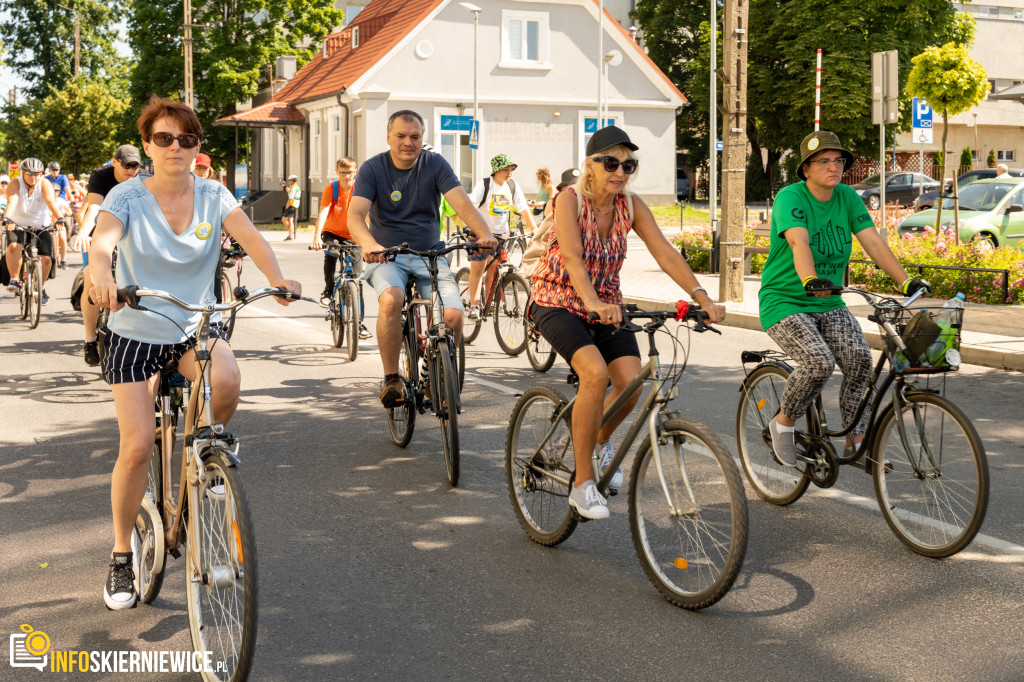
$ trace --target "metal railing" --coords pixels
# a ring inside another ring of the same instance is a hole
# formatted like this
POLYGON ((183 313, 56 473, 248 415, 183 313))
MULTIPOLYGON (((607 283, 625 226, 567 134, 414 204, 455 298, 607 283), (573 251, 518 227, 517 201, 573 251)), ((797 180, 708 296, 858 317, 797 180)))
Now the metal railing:
MULTIPOLYGON (((961 266, 900 263, 905 270, 915 269, 918 275, 923 276, 925 270, 950 270, 968 272, 995 273, 1002 276, 1001 295, 1000 303, 1005 303, 1009 296, 1009 288, 1010 270, 1006 269, 1001 269, 970 267, 961 266)), ((859 264, 874 265, 874 262, 869 260, 850 260, 849 264, 859 264)), ((849 283, 850 269, 847 268, 845 280, 847 284, 849 283)))

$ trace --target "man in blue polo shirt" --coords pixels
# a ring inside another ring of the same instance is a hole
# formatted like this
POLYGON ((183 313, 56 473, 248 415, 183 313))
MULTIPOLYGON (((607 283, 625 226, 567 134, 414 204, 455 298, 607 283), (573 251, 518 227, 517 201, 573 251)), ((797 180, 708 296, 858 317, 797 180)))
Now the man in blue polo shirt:
MULTIPOLYGON (((421 116, 412 110, 400 110, 388 119, 387 139, 390 149, 369 159, 361 165, 356 178, 348 215, 348 227, 353 239, 361 246, 367 266, 363 275, 378 294, 379 310, 376 331, 385 376, 379 398, 386 408, 396 407, 405 400, 405 387, 399 376, 399 358, 401 342, 401 314, 405 301, 404 289, 408 276, 415 275, 420 296, 430 297, 430 280, 425 263, 418 257, 406 254, 400 255, 392 262, 385 262, 380 250, 407 242, 414 250, 423 251, 441 247, 439 208, 442 196, 477 237, 479 246, 494 248, 497 243, 483 217, 472 203, 449 164, 439 153, 422 154, 424 124, 421 116)), ((456 343, 460 341, 464 310, 457 284, 445 260, 439 262, 439 293, 443 302, 445 324, 454 329, 456 343)))

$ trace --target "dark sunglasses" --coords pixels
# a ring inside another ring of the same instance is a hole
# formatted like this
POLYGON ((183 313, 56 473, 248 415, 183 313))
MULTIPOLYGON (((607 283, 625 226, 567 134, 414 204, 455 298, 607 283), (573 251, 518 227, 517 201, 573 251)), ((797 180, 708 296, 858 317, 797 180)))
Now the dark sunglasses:
POLYGON ((160 147, 169 147, 176 139, 182 149, 190 149, 196 147, 201 141, 201 137, 197 135, 186 133, 180 134, 176 136, 170 133, 164 132, 158 132, 151 134, 150 140, 160 147))
MULTIPOLYGON (((140 163, 128 163, 126 164, 121 164, 122 168, 130 172, 137 171, 140 167, 140 163)), ((167 145, 158 145, 161 146, 169 146, 167 145)))
POLYGON ((616 172, 621 164, 624 174, 629 175, 635 173, 638 167, 638 160, 634 159, 629 159, 622 161, 615 157, 610 155, 599 156, 591 158, 595 162, 602 162, 606 172, 611 173, 616 172))

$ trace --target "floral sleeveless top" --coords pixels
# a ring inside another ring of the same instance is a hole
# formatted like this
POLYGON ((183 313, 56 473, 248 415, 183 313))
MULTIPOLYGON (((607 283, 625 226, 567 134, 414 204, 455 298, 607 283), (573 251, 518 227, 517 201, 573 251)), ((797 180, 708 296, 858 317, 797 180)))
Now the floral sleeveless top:
MULTIPOLYGON (((620 194, 615 197, 613 223, 606 240, 602 244, 597 223, 597 214, 590 200, 584 197, 578 220, 582 241, 584 263, 591 282, 600 300, 606 303, 622 304, 619 272, 626 254, 628 232, 631 228, 632 220, 629 211, 629 200, 625 194, 620 194)), ((568 273, 564 266, 561 251, 553 228, 547 249, 539 261, 532 279, 532 300, 540 306, 563 308, 585 319, 589 314, 581 298, 573 287, 568 273)), ((566 201, 576 202, 575 189, 571 187, 555 196, 555 201, 564 196, 566 201)))

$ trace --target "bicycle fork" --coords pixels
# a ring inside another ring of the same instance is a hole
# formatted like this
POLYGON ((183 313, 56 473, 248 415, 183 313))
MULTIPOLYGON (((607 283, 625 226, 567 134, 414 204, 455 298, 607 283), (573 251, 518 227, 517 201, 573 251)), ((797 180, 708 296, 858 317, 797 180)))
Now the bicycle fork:
POLYGON ((681 474, 684 491, 684 498, 680 506, 676 505, 666 479, 660 446, 669 442, 669 438, 659 422, 661 409, 651 410, 648 420, 648 426, 651 437, 650 441, 655 465, 661 487, 667 503, 671 517, 676 518, 683 516, 693 516, 697 514, 698 508, 682 455, 681 447, 675 447, 676 463, 681 474))

